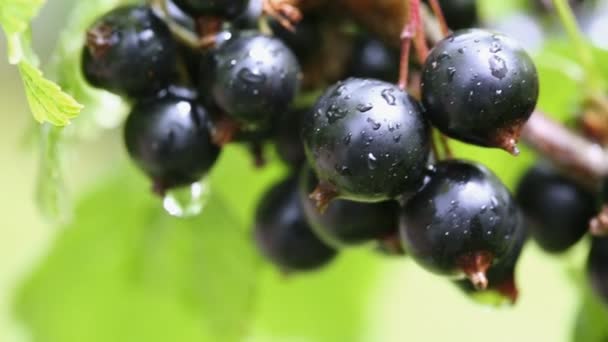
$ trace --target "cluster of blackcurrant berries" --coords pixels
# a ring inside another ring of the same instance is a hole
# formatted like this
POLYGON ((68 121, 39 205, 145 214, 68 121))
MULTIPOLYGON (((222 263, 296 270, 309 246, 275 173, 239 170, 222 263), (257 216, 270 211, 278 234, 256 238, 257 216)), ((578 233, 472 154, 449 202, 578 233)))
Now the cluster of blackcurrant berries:
MULTIPOLYGON (((514 301, 517 295, 514 277, 515 265, 528 234, 526 221, 518 204, 498 178, 484 166, 470 161, 440 157, 433 149, 433 126, 446 136, 480 146, 501 148, 516 155, 519 132, 535 108, 539 89, 535 65, 518 43, 503 35, 479 29, 458 30, 438 43, 418 69, 419 83, 409 91, 395 84, 403 64, 398 52, 354 25, 345 14, 330 13, 325 7, 303 14, 287 0, 170 0, 117 8, 99 18, 88 30, 82 57, 83 73, 88 83, 130 99, 133 108, 126 122, 124 138, 130 156, 151 179, 158 194, 196 182, 208 173, 226 142, 247 143, 259 152, 262 143, 273 141, 279 155, 289 166, 290 176, 263 196, 256 215, 255 236, 260 250, 284 272, 310 271, 329 263, 343 247, 374 243, 386 254, 408 255, 428 270, 446 276, 467 292, 492 290, 514 301), (333 82, 314 103, 299 100, 333 82)), ((523 180, 517 197, 534 224, 533 235, 548 251, 564 251, 583 236, 588 219, 595 213, 594 199, 586 190, 547 168, 534 168, 523 180)))

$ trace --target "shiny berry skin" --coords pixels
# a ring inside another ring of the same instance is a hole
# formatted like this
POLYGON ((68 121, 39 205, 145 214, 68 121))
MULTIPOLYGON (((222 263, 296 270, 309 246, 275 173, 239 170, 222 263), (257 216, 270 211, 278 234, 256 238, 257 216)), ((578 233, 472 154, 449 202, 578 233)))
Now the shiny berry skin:
POLYGON ((606 304, 608 304, 608 238, 593 238, 587 262, 587 277, 594 291, 602 300, 606 304))
POLYGON ((396 82, 399 74, 399 65, 400 59, 398 51, 390 48, 381 41, 372 37, 362 36, 357 39, 354 46, 353 53, 349 68, 348 75, 352 77, 363 78, 373 78, 388 82, 396 82))
POLYGON ((552 253, 564 252, 579 241, 587 231, 591 219, 597 212, 597 206, 594 194, 570 179, 560 174, 549 166, 537 165, 528 170, 521 179, 517 188, 516 197, 519 204, 523 210, 530 225, 531 235, 543 250, 552 253))
POLYGON ((363 202, 378 202, 387 200, 403 194, 415 192, 421 184, 429 153, 430 143, 429 128, 422 117, 421 108, 417 101, 394 85, 382 81, 350 78, 332 86, 320 98, 304 120, 302 135, 307 158, 322 183, 330 185, 337 193, 338 197, 363 202))
POLYGON ((173 0, 174 3, 192 16, 210 16, 219 17, 227 19, 231 19, 235 18, 245 11, 248 5, 249 0, 173 0))
POLYGON ((277 153, 281 160, 293 170, 299 170, 306 161, 306 158, 302 141, 299 134, 301 130, 303 117, 309 109, 300 109, 298 110, 291 110, 287 113, 276 118, 273 129, 274 129, 273 137, 275 142, 277 153))
POLYGON ((317 180, 310 167, 303 167, 300 176, 299 193, 307 220, 315 232, 320 238, 331 246, 340 247, 356 245, 372 241, 398 236, 398 205, 396 201, 390 201, 375 203, 363 203, 344 200, 333 200, 324 212, 320 213, 315 204, 309 197, 309 193, 314 190, 317 180))
POLYGON ((245 124, 256 125, 267 123, 273 117, 285 114, 294 98, 299 87, 300 73, 300 67, 294 55, 279 39, 259 34, 243 34, 222 44, 214 54, 215 73, 211 90, 216 103, 229 115, 245 124))
POLYGON ((298 197, 297 184, 297 179, 293 178, 282 182, 274 187, 262 197, 256 213, 255 236, 258 247, 264 255, 284 272, 313 270, 323 266, 328 263, 336 256, 337 252, 321 241, 313 232, 306 220, 298 197))
POLYGON ((176 52, 177 47, 166 24, 157 17, 148 6, 125 6, 113 10, 101 17, 88 29, 86 45, 82 54, 82 66, 84 77, 92 85, 122 95, 137 97, 151 94, 168 85, 174 74, 174 67, 177 61, 176 52))
POLYGON ((502 148, 513 154, 519 153, 516 145, 522 127, 530 116, 536 105, 539 92, 538 76, 533 61, 517 42, 505 36, 478 29, 459 31, 439 42, 431 52, 423 68, 422 85, 422 99, 428 120, 448 136, 470 143, 482 146, 502 148))
POLYGON ((448 25, 450 29, 455 30, 470 28, 477 25, 478 20, 476 0, 439 0, 439 3, 446 19, 448 25))
POLYGON ((400 212, 400 230, 405 250, 417 262, 432 272, 449 276, 462 276, 467 257, 483 252, 488 256, 487 260, 490 270, 493 265, 501 263, 516 241, 517 230, 520 226, 519 209, 508 190, 494 174, 482 165, 458 160, 439 161, 430 171, 426 183, 420 191, 407 202, 400 212))
POLYGON ((165 92, 161 96, 138 100, 135 104, 127 120, 124 133, 125 143, 130 156, 137 164, 154 182, 155 190, 161 194, 166 190, 175 187, 187 185, 197 181, 207 173, 217 159, 219 152, 218 147, 212 144, 208 127, 209 123, 209 118, 206 110, 191 97, 173 92, 165 92))

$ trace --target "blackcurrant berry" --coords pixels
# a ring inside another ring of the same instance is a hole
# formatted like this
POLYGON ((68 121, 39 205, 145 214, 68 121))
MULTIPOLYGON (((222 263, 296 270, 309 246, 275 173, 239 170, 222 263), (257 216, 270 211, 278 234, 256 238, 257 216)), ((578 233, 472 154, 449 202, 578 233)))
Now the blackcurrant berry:
POLYGON ((211 168, 218 156, 219 149, 211 143, 209 128, 209 118, 205 109, 201 106, 190 96, 184 96, 183 92, 177 95, 174 91, 167 91, 157 97, 138 100, 135 104, 127 120, 124 135, 127 149, 131 157, 137 164, 154 182, 155 191, 161 194, 168 189, 189 184, 198 181, 211 168))
POLYGON ((315 235, 306 221, 302 207, 298 197, 297 178, 291 178, 273 187, 268 193, 263 196, 256 213, 255 236, 258 247, 267 258, 285 272, 313 270, 325 265, 337 255, 336 251, 325 244, 315 235))
POLYGON ((364 202, 378 202, 390 199, 402 194, 415 192, 421 184, 429 152, 430 142, 428 126, 422 117, 421 109, 416 100, 392 84, 376 80, 350 78, 331 87, 320 98, 304 119, 302 135, 307 158, 315 170, 321 183, 316 192, 319 208, 323 207, 334 197, 364 202))
POLYGON ((290 167, 294 170, 299 170, 306 160, 304 149, 300 135, 303 117, 309 109, 302 109, 298 110, 291 110, 285 115, 280 116, 275 119, 274 130, 274 138, 276 146, 276 150, 279 157, 290 167))
POLYGON ((299 189, 300 196, 307 220, 319 237, 329 245, 337 247, 361 244, 375 240, 381 240, 393 237, 398 237, 398 205, 396 201, 390 201, 375 203, 362 203, 345 200, 338 200, 332 201, 324 212, 320 213, 308 195, 314 188, 318 182, 310 167, 304 167, 301 172, 299 189))
POLYGON ((604 303, 608 304, 608 238, 594 238, 592 241, 591 247, 587 262, 587 275, 592 288, 598 296, 602 299, 604 303))
MULTIPOLYGON (((516 232, 514 244, 505 256, 501 262, 495 265, 487 271, 488 285, 487 292, 497 293, 498 297, 497 304, 503 303, 505 299, 514 304, 517 300, 519 293, 516 281, 516 268, 520 255, 528 236, 528 232, 525 226, 525 221, 521 212, 518 216, 518 228, 516 232)), ((475 297, 479 292, 468 280, 459 280, 454 283, 466 293, 475 297)))
POLYGON ((493 173, 481 165, 458 160, 440 161, 430 170, 426 183, 420 191, 402 208, 400 216, 400 231, 406 252, 424 267, 436 273, 449 276, 467 276, 476 288, 483 289, 488 285, 486 273, 493 265, 500 264, 515 243, 519 227, 519 209, 508 190, 493 173))
POLYGON ((439 3, 443 12, 448 25, 450 29, 455 30, 470 28, 476 25, 478 21, 477 8, 476 0, 439 0, 439 3))
POLYGON ((86 44, 82 56, 82 63, 83 73, 87 81, 92 85, 122 95, 137 97, 151 94, 168 85, 174 73, 174 67, 176 63, 176 45, 166 24, 157 17, 148 6, 125 6, 113 10, 98 19, 87 31, 86 44))
POLYGON ((513 40, 505 36, 477 29, 459 31, 438 43, 425 62, 422 79, 422 97, 428 119, 445 134, 463 141, 483 146, 502 148, 514 154, 518 154, 517 143, 521 129, 535 108, 539 91, 539 85, 535 65, 527 53, 513 40))
POLYGON ((399 52, 389 47, 379 40, 362 34, 357 40, 354 46, 352 58, 350 62, 348 74, 352 77, 363 78, 372 78, 382 80, 388 82, 396 82, 399 74, 399 67, 400 61, 399 52))
POLYGON ((274 20, 269 23, 273 32, 274 36, 282 40, 296 56, 300 64, 304 64, 310 61, 311 57, 319 53, 320 46, 323 39, 319 19, 316 15, 311 13, 306 15, 303 20, 302 20, 295 25, 295 31, 291 31, 282 26, 278 21, 274 20))
POLYGON ((549 166, 537 165, 526 172, 520 181, 516 193, 517 200, 523 210, 530 225, 531 234, 534 239, 545 251, 553 253, 563 252, 578 242, 587 231, 590 219, 598 212, 594 194, 572 180, 560 174, 549 166))
POLYGON ((255 125, 264 124, 274 117, 285 113, 295 96, 299 85, 300 73, 299 65, 294 55, 279 39, 258 34, 244 34, 222 44, 214 54, 215 73, 212 88, 213 95, 217 104, 232 117, 246 124, 255 125))
POLYGON ((175 4, 191 15, 194 16, 211 16, 220 17, 228 19, 231 19, 235 18, 245 11, 248 5, 249 0, 173 0, 175 4))

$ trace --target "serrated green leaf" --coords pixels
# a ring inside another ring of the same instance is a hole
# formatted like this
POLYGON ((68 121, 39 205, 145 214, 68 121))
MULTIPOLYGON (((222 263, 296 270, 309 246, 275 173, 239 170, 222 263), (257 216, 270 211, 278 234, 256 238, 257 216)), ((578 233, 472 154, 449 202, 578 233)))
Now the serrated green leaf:
POLYGON ((41 71, 26 61, 19 62, 19 70, 22 78, 26 93, 27 99, 35 119, 40 123, 49 122, 58 126, 64 126, 70 123, 70 120, 78 116, 83 107, 71 96, 63 92, 59 86, 51 81, 47 80, 43 75, 41 71))

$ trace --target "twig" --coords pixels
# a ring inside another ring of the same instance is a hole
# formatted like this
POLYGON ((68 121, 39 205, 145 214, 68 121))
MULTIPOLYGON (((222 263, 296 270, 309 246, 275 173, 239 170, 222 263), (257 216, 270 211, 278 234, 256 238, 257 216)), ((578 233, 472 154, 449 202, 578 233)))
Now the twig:
POLYGON ((596 180, 600 179, 608 175, 608 151, 604 150, 600 145, 592 143, 581 136, 571 131, 559 123, 551 119, 539 111, 535 111, 525 126, 522 131, 522 139, 531 147, 548 158, 561 167, 574 171, 583 176, 596 180))
POLYGON ((434 14, 438 22, 442 32, 443 36, 447 36, 449 34, 450 30, 448 26, 444 15, 438 0, 429 0, 429 3, 434 14))

